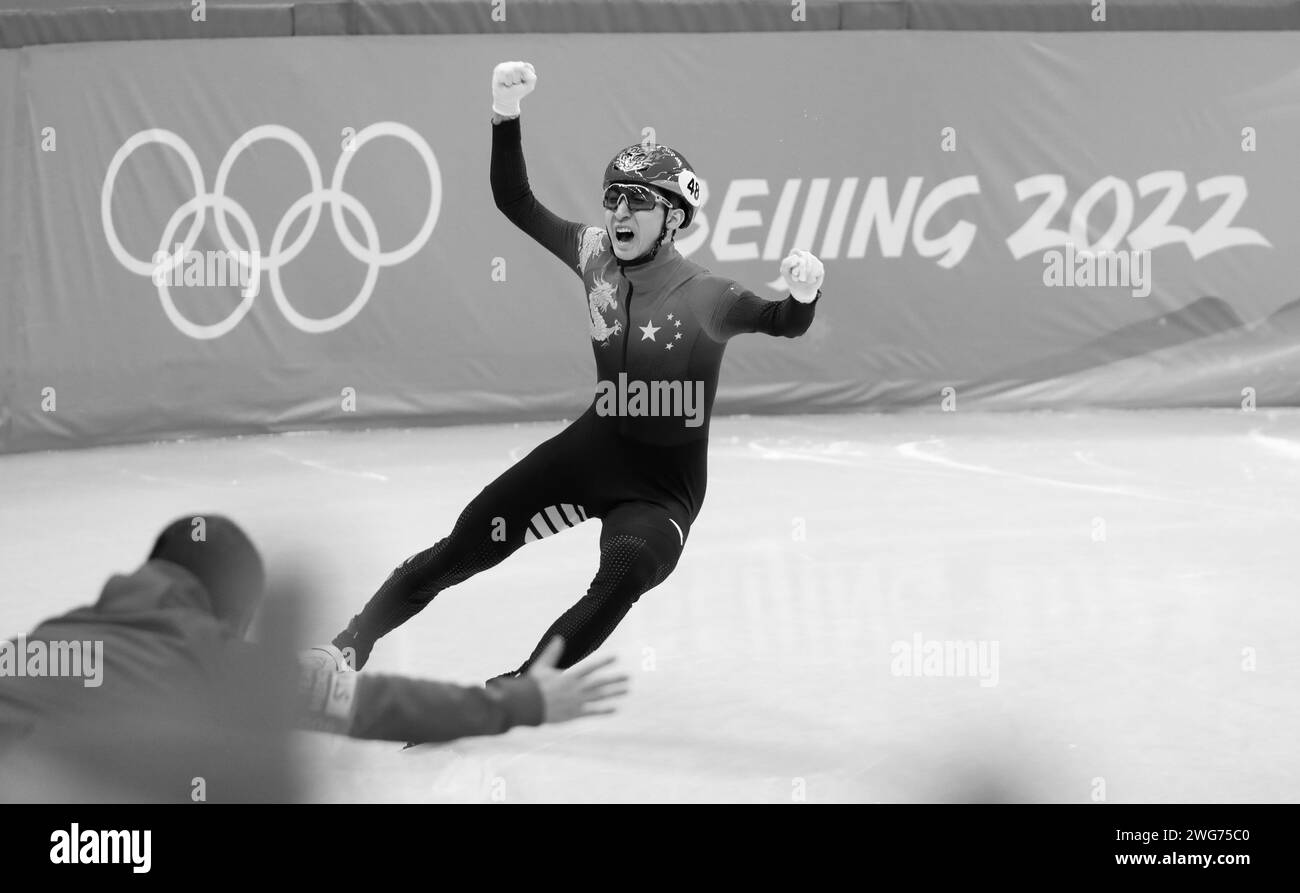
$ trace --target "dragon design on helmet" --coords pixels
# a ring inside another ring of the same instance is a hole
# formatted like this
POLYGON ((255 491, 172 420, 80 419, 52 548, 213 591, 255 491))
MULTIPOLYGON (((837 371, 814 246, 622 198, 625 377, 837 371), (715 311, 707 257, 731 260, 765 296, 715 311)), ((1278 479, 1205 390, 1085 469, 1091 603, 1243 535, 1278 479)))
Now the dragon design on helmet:
POLYGON ((622 151, 613 162, 614 167, 623 172, 628 173, 641 171, 658 161, 666 157, 680 160, 673 150, 660 144, 637 144, 622 151))

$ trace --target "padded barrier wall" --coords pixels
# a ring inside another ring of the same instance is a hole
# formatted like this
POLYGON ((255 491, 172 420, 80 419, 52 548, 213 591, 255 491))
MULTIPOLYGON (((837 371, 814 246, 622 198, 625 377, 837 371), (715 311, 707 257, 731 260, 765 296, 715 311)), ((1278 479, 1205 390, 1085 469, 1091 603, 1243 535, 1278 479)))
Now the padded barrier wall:
POLYGON ((943 396, 988 408, 1238 406, 1248 393, 1262 407, 1300 402, 1300 300, 1291 267, 1300 250, 1296 148, 1300 146, 1300 36, 1291 33, 1045 34, 821 31, 806 33, 328 37, 37 46, 0 52, 0 352, 0 451, 13 451, 184 436, 336 427, 573 417, 591 399, 590 312, 577 279, 494 210, 488 184, 488 73, 504 57, 534 60, 543 80, 525 107, 524 146, 537 195, 562 217, 600 222, 599 174, 614 151, 649 134, 686 152, 706 181, 706 205, 680 246, 696 261, 774 298, 778 259, 798 243, 826 259, 827 291, 812 330, 796 341, 744 335, 728 349, 719 412, 808 411, 938 406, 943 396), (200 253, 249 247, 255 239, 265 261, 252 299, 233 287, 154 284, 149 272, 153 251, 182 242, 200 253), (1070 259, 1072 283, 1046 281, 1074 247, 1149 252, 1148 288, 1081 284, 1070 259), (637 54, 663 61, 665 74, 629 88, 609 73, 637 54), (199 204, 207 216, 187 243, 199 204))

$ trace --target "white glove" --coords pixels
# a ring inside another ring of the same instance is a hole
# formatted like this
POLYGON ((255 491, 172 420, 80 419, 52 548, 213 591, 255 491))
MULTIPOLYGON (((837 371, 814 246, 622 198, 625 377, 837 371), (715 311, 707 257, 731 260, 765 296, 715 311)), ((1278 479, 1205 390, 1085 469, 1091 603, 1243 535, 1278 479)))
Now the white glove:
POLYGON ((514 61, 500 63, 494 68, 492 80, 493 104, 492 108, 495 113, 504 117, 517 117, 520 113, 520 100, 536 87, 537 75, 531 63, 514 61))
POLYGON ((791 295, 800 303, 809 303, 816 297, 824 278, 824 267, 821 261, 807 250, 795 249, 781 262, 780 270, 791 295))

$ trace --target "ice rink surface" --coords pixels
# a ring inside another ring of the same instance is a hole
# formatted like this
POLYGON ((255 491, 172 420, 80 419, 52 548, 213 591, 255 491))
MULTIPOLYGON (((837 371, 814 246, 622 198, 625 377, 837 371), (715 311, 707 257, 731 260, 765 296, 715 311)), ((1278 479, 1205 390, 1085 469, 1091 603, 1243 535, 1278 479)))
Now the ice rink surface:
MULTIPOLYGON (((675 574, 641 600, 604 647, 634 678, 617 716, 414 749, 303 733, 299 744, 314 800, 425 802, 931 802, 936 801, 1219 802, 1300 800, 1300 592, 1300 411, 1189 411, 980 414, 956 413, 715 418, 708 497, 675 574), (957 662, 982 648, 983 663, 957 662)), ((221 511, 246 526, 273 567, 302 566, 317 584, 307 637, 323 642, 343 627, 399 561, 441 539, 478 489, 562 425, 557 423, 252 437, 0 457, 0 634, 10 637, 95 596, 108 575, 138 565, 161 526, 180 514, 221 511)), ((582 594, 596 567, 598 520, 526 547, 505 563, 439 595, 424 612, 380 642, 367 669, 474 683, 518 665, 553 619, 582 594)))

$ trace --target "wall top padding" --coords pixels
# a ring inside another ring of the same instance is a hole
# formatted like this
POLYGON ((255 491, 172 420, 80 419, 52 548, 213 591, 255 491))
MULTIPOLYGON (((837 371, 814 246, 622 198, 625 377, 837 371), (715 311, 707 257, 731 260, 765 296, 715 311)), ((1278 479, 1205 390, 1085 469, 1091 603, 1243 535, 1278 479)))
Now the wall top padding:
POLYGON ((336 35, 392 35, 488 33, 727 32, 842 30, 1126 31, 1131 30, 1283 30, 1300 28, 1300 0, 1127 0, 1105 3, 1105 21, 1096 21, 1099 4, 1082 0, 798 0, 205 0, 199 13, 194 0, 0 0, 0 48, 86 41, 336 35))

